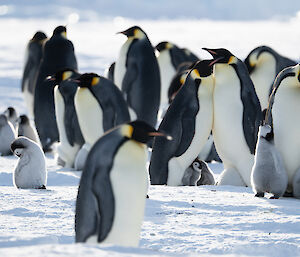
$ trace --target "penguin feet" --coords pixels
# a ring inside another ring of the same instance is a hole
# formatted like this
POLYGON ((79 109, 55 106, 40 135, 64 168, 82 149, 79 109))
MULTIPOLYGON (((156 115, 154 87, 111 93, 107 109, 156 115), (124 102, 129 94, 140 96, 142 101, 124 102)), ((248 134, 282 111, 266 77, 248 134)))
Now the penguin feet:
POLYGON ((264 197, 264 192, 257 192, 255 195, 255 197, 264 197))
POLYGON ((45 185, 41 185, 43 186, 36 188, 39 189, 46 189, 46 186, 45 185))
POLYGON ((274 196, 276 195, 272 196, 268 199, 279 199, 279 196, 274 196))

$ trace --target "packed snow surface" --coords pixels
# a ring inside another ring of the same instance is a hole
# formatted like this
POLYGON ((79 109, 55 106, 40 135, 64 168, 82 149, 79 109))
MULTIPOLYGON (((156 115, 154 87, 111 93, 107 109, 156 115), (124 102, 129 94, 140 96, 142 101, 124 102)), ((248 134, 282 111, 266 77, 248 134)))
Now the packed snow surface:
MULTIPOLYGON (((162 256, 217 256, 221 255, 232 256, 300 256, 300 201, 292 198, 284 198, 277 200, 271 200, 267 198, 256 198, 250 188, 227 186, 175 187, 150 186, 149 197, 146 201, 146 209, 139 248, 78 244, 74 244, 74 214, 77 189, 81 173, 57 167, 54 154, 47 154, 48 181, 47 190, 20 190, 13 187, 12 174, 18 157, 0 157, 0 256, 162 256)), ((0 18, 0 112, 10 106, 14 106, 20 114, 26 112, 20 89, 25 47, 27 42, 37 30, 44 30, 49 37, 57 25, 68 23, 68 37, 73 41, 78 60, 79 72, 96 72, 102 75, 109 64, 115 60, 125 37, 115 33, 136 24, 142 27, 147 32, 153 46, 165 39, 187 48, 204 58, 210 57, 200 48, 205 47, 213 48, 224 47, 243 60, 254 47, 264 44, 271 46, 281 54, 299 61, 300 20, 296 17, 283 21, 246 22, 195 20, 130 20, 119 17, 111 20, 79 21, 73 14, 62 19, 38 18, 29 19, 17 18, 0 18)), ((217 175, 222 171, 222 164, 214 163, 209 165, 217 175)))

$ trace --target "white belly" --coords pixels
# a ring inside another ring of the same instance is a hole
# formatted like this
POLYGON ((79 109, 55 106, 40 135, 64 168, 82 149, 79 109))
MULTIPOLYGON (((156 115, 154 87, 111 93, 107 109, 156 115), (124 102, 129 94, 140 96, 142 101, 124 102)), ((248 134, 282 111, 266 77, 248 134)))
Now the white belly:
POLYGON ((199 102, 200 107, 196 117, 195 126, 195 133, 192 141, 188 149, 182 155, 178 157, 174 157, 169 161, 168 166, 169 171, 168 176, 167 185, 173 186, 177 186, 182 185, 182 178, 187 167, 188 168, 201 151, 207 141, 209 136, 212 129, 213 115, 213 103, 212 99, 213 85, 213 80, 211 79, 207 85, 203 85, 203 80, 200 86, 198 94, 199 102))
POLYGON ((167 50, 165 50, 161 52, 157 58, 158 63, 160 71, 161 85, 161 97, 160 106, 164 106, 168 104, 168 90, 173 77, 175 75, 176 71, 173 66, 171 61, 170 52, 167 50))
POLYGON ((132 42, 132 39, 128 39, 122 46, 120 50, 118 58, 115 64, 114 77, 114 82, 121 90, 122 86, 123 78, 124 78, 126 71, 126 67, 127 53, 132 42))
POLYGON ((275 77, 276 64, 274 58, 271 58, 269 62, 260 66, 256 68, 250 76, 254 84, 257 96, 258 96, 261 106, 262 110, 266 109, 268 106, 269 95, 271 86, 275 77))
POLYGON ((92 146, 104 133, 103 128, 103 113, 101 108, 97 100, 92 94, 89 89, 85 88, 78 88, 74 99, 75 107, 81 131, 85 142, 92 146))
POLYGON ((240 174, 244 180, 245 183, 249 186, 251 185, 250 180, 251 169, 254 161, 254 155, 251 154, 245 139, 243 129, 243 106, 240 94, 240 81, 234 70, 234 68, 228 65, 217 64, 215 73, 216 75, 216 80, 214 94, 214 118, 213 133, 215 145, 218 153, 223 162, 225 168, 234 167, 240 174))
POLYGON ((116 154, 110 176, 115 199, 115 215, 111 231, 103 242, 104 243, 126 246, 137 247, 140 239, 140 233, 144 215, 145 202, 147 193, 148 179, 148 173, 146 169, 147 154, 145 146, 132 141, 126 141, 116 154))
MULTIPOLYGON (((298 111, 300 110, 300 88, 293 87, 295 88, 288 87, 283 84, 278 88, 277 93, 276 93, 272 110, 273 121, 274 131, 274 140, 276 148, 278 149, 283 159, 286 169, 288 176, 288 180, 289 186, 291 186, 293 177, 296 171, 300 166, 300 137, 299 135, 300 119, 298 115, 298 111)), ((290 80, 290 78, 286 78, 282 83, 286 82, 290 80)))
POLYGON ((61 94, 58 89, 57 85, 54 90, 55 109, 56 117, 57 124, 59 133, 59 143, 57 147, 57 151, 58 155, 65 163, 65 167, 73 167, 76 155, 79 149, 79 145, 75 144, 72 147, 69 143, 66 133, 64 123, 65 118, 64 116, 65 110, 65 106, 63 98, 61 94))

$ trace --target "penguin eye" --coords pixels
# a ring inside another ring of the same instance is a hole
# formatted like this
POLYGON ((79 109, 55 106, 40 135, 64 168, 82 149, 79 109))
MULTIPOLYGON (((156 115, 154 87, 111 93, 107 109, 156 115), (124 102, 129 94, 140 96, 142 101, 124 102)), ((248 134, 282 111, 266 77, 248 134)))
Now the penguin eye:
POLYGON ((193 165, 193 167, 198 168, 199 168, 199 163, 198 162, 194 162, 193 165))

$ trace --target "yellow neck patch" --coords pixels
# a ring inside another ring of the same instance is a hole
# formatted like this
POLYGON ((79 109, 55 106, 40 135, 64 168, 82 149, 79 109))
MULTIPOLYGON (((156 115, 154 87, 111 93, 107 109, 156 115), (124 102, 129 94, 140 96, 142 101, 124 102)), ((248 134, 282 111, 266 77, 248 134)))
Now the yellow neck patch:
POLYGON ((91 84, 93 86, 97 85, 99 83, 100 79, 99 77, 93 77, 91 84))
POLYGON ((72 72, 70 71, 65 71, 64 73, 63 71, 62 78, 63 81, 68 79, 72 76, 72 72))
POLYGON ((231 56, 229 59, 228 64, 232 64, 237 63, 237 58, 235 56, 231 56))
POLYGON ((192 78, 195 80, 195 79, 199 79, 200 77, 199 71, 197 69, 193 69, 191 73, 192 78))
POLYGON ((135 29, 134 32, 134 38, 141 39, 145 37, 145 35, 141 30, 137 29, 135 29))
POLYGON ((122 124, 120 131, 122 136, 130 138, 132 137, 133 131, 134 130, 132 126, 127 124, 123 125, 122 124))

